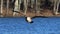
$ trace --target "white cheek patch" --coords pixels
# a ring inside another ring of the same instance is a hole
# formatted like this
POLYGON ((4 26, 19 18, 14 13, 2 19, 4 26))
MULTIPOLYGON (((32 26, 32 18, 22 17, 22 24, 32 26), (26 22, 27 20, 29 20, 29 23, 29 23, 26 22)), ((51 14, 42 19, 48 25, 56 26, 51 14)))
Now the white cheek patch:
POLYGON ((32 21, 31 17, 27 17, 27 21, 30 22, 32 21))

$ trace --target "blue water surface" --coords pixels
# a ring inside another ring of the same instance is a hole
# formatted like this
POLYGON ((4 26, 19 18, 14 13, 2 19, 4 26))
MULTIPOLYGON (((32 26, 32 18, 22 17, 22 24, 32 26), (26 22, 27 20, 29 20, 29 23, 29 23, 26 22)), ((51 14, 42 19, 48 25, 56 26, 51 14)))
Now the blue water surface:
POLYGON ((0 34, 60 34, 60 18, 37 18, 31 19, 35 22, 31 24, 27 22, 26 22, 24 17, 19 17, 21 18, 0 18, 0 34))

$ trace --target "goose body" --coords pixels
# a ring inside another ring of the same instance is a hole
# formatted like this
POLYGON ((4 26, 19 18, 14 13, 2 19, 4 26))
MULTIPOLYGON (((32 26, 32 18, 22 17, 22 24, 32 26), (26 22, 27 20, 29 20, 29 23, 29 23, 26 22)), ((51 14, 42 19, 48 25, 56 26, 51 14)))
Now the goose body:
POLYGON ((26 17, 26 21, 30 23, 34 23, 33 22, 31 17, 26 17))

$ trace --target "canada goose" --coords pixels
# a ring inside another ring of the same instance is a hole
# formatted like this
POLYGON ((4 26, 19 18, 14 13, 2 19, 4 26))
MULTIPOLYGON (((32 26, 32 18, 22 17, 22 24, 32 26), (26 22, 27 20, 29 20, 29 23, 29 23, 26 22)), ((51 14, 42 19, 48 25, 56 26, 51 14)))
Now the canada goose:
POLYGON ((33 22, 31 17, 26 17, 26 21, 30 23, 34 23, 33 22))

